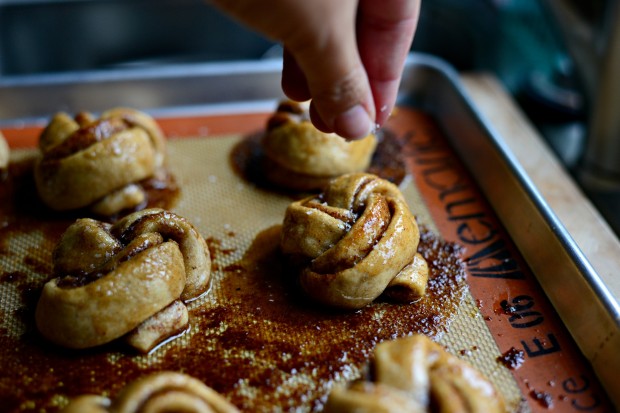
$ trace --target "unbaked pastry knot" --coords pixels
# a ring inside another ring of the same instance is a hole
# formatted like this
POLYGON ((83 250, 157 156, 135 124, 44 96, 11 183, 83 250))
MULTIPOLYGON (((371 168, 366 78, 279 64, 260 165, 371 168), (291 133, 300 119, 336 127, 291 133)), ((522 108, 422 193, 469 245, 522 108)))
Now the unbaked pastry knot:
POLYGON ((419 240, 419 228, 400 191, 395 185, 372 174, 358 173, 344 175, 331 181, 322 194, 292 203, 287 209, 282 228, 281 251, 290 257, 293 265, 300 267, 299 280, 302 288, 311 297, 330 306, 353 309, 364 307, 385 292, 389 294, 391 289, 393 299, 408 302, 416 301, 424 295, 428 277, 428 267, 425 260, 417 251, 419 240))
POLYGON ((354 141, 347 141, 333 133, 324 133, 315 128, 309 118, 307 105, 291 101, 283 101, 268 121, 266 132, 262 142, 263 150, 266 156, 265 165, 265 173, 268 179, 276 184, 290 189, 307 190, 320 189, 325 186, 328 180, 343 174, 355 172, 361 172, 367 170, 378 141, 373 133, 361 139, 354 141))
POLYGON ((164 413, 173 412, 196 413, 237 413, 238 409, 230 403, 221 395, 197 379, 181 373, 165 371, 138 379, 123 388, 115 399, 111 400, 103 396, 89 395, 80 396, 74 399, 60 413, 164 413))
POLYGON ((442 347, 423 335, 416 335, 408 337, 384 342, 378 345, 375 350, 372 376, 374 381, 356 381, 345 387, 339 386, 334 388, 329 397, 325 407, 325 413, 370 412, 403 412, 412 413, 437 411, 456 413, 504 413, 505 408, 502 396, 488 379, 472 366, 445 351, 442 347))
POLYGON ((95 119, 91 114, 84 112, 78 113, 73 119, 65 113, 56 114, 42 133, 39 140, 39 145, 42 155, 35 166, 35 179, 38 193, 45 204, 56 210, 70 210, 89 207, 95 212, 102 215, 112 215, 123 209, 134 208, 144 203, 146 196, 140 187, 136 185, 139 181, 161 174, 165 160, 165 137, 154 120, 146 114, 129 108, 115 108, 103 113, 99 119, 95 119))
POLYGON ((159 209, 147 209, 129 215, 113 225, 87 218, 78 220, 66 230, 54 252, 54 273, 58 276, 45 284, 35 312, 37 326, 42 335, 57 344, 71 348, 87 348, 103 344, 124 336, 129 344, 146 353, 166 339, 185 330, 188 322, 187 309, 184 304, 206 292, 209 286, 211 263, 209 251, 204 239, 189 222, 175 214, 159 209))

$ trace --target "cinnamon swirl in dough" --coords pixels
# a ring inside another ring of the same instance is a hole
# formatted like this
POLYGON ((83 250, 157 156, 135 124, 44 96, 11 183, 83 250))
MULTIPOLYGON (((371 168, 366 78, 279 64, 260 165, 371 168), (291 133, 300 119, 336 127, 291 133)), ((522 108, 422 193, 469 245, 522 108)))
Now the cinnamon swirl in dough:
POLYGON ((45 204, 56 210, 70 210, 88 207, 96 213, 103 215, 112 215, 124 209, 136 208, 145 202, 145 193, 138 184, 140 181, 162 173, 165 159, 165 137, 155 121, 146 114, 129 108, 115 108, 103 113, 99 119, 95 119, 91 114, 83 112, 76 115, 73 119, 65 113, 59 113, 55 115, 40 136, 39 145, 42 155, 35 167, 35 178, 38 194, 45 204))
POLYGON ((264 169, 267 179, 279 186, 289 189, 302 190, 313 190, 320 189, 331 179, 343 174, 367 170, 378 141, 373 133, 362 139, 348 142, 334 133, 323 133, 314 127, 309 118, 307 106, 289 100, 281 103, 268 122, 262 145, 265 156, 264 169))
POLYGON ((385 292, 398 301, 414 302, 424 295, 428 278, 428 267, 425 260, 417 251, 419 240, 419 231, 415 218, 411 213, 400 191, 395 185, 372 174, 357 173, 340 176, 329 182, 323 193, 293 203, 287 208, 282 229, 281 250, 299 270, 299 279, 302 289, 311 297, 330 306, 352 309, 362 308, 385 292))
POLYGON ((446 352, 442 347, 423 335, 415 335, 408 337, 381 343, 375 349, 371 375, 375 381, 356 381, 345 387, 335 387, 330 394, 324 410, 325 413, 372 412, 399 412, 409 413, 440 412, 463 413, 505 413, 503 398, 488 379, 469 364, 446 352))
POLYGON ((200 381, 190 376, 180 373, 164 371, 141 378, 124 387, 113 400, 103 396, 91 395, 83 395, 72 400, 60 413, 154 413, 173 412, 196 413, 235 413, 239 411, 221 395, 200 381))
POLYGON ((62 346, 79 349, 100 345, 124 336, 128 343, 143 352, 147 352, 164 340, 187 329, 188 314, 184 303, 193 300, 207 291, 210 282, 211 259, 205 240, 189 222, 173 213, 158 209, 147 209, 129 215, 113 225, 87 218, 78 220, 66 230, 54 252, 54 273, 58 276, 45 284, 36 309, 35 317, 37 326, 42 335, 51 341, 62 346))

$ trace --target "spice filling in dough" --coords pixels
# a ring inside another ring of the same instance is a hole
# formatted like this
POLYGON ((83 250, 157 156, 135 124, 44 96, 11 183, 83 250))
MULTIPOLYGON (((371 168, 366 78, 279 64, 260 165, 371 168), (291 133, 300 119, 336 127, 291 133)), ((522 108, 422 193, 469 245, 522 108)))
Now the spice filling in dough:
POLYGON ((104 344, 130 333, 126 338, 130 345, 145 353, 164 340, 187 329, 188 315, 184 303, 195 299, 206 292, 209 286, 211 265, 209 250, 204 239, 190 223, 175 214, 159 209, 147 209, 129 215, 113 225, 86 218, 78 220, 66 230, 54 252, 54 273, 58 276, 45 284, 37 306, 35 316, 37 327, 43 336, 59 345, 71 348, 86 348, 104 344))
POLYGON ((78 113, 73 119, 65 113, 56 114, 42 133, 39 140, 40 157, 35 166, 35 180, 38 194, 44 203, 53 209, 61 211, 88 207, 96 213, 102 215, 113 215, 124 209, 136 209, 145 203, 146 195, 138 184, 143 180, 164 174, 165 152, 165 139, 162 131, 153 119, 145 113, 126 108, 116 108, 105 112, 97 119, 87 112, 78 113))
POLYGON ((371 368, 372 381, 359 380, 346 386, 336 386, 330 394, 324 410, 325 413, 371 412, 387 412, 421 413, 434 412, 475 413, 505 413, 505 408, 502 396, 488 379, 472 366, 447 352, 439 345, 423 335, 417 334, 412 336, 383 342, 376 347, 371 368))
POLYGON ((197 379, 182 373, 164 371, 143 377, 125 386, 114 399, 96 395, 84 395, 74 398, 62 411, 62 413, 153 413, 173 412, 196 413, 239 413, 238 409, 230 403, 221 395, 197 379))
POLYGON ((428 267, 423 257, 417 253, 419 241, 419 231, 415 218, 411 213, 400 191, 395 185, 372 174, 359 173, 344 175, 331 181, 322 194, 294 202, 287 208, 282 229, 281 250, 298 270, 300 286, 309 296, 330 306, 352 309, 360 308, 368 304, 385 292, 396 300, 407 302, 416 301, 424 295, 428 278, 428 267))

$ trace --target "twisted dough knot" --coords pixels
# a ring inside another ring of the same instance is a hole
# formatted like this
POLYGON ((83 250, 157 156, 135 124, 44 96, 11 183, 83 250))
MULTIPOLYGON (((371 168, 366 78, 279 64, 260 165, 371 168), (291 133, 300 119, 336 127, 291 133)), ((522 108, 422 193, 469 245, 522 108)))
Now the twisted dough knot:
POLYGON ((112 225, 86 218, 77 220, 63 235, 54 252, 54 273, 58 276, 45 284, 35 312, 37 327, 43 336, 60 345, 71 348, 88 348, 106 343, 125 335, 130 344, 145 353, 164 340, 186 329, 188 317, 185 303, 205 293, 209 286, 211 262, 208 248, 204 239, 190 223, 175 214, 159 209, 147 209, 129 215, 112 225))
POLYGON ((66 113, 59 113, 55 115, 40 136, 39 145, 42 155, 35 167, 35 178, 38 194, 46 205, 57 210, 71 210, 89 206, 94 211, 103 215, 112 215, 123 209, 133 208, 145 202, 146 195, 137 182, 152 177, 163 169, 165 157, 165 139, 161 130, 152 118, 144 113, 126 108, 115 108, 103 113, 96 121, 90 113, 81 112, 73 120, 66 113))
POLYGON ((160 413, 173 412, 196 413, 237 413, 237 409, 218 393, 197 379, 180 373, 170 372, 160 372, 137 380, 124 387, 115 399, 111 400, 103 396, 89 395, 80 396, 74 399, 63 409, 61 413, 160 413))
POLYGON ((399 190, 395 185, 372 174, 359 173, 344 175, 331 181, 323 193, 317 197, 310 197, 292 204, 287 208, 282 229, 281 250, 301 267, 299 278, 302 289, 316 300, 333 306, 352 309, 361 308, 374 300, 384 292, 399 301, 411 302, 423 297, 428 279, 428 268, 424 259, 417 251, 419 240, 418 226, 399 190))
POLYGON ((360 381, 354 382, 347 387, 335 387, 329 396, 325 409, 325 413, 370 412, 412 412, 491 413, 505 412, 503 399, 492 384, 478 371, 467 363, 448 353, 440 346, 422 334, 381 343, 376 347, 373 372, 374 382, 360 381))
POLYGON ((290 189, 305 190, 321 189, 328 180, 343 174, 367 170, 378 141, 373 133, 362 139, 348 142, 334 133, 324 133, 315 128, 310 121, 307 108, 298 103, 290 101, 283 101, 268 121, 267 130, 262 142, 263 150, 266 156, 265 163, 265 173, 268 179, 276 184, 290 189))

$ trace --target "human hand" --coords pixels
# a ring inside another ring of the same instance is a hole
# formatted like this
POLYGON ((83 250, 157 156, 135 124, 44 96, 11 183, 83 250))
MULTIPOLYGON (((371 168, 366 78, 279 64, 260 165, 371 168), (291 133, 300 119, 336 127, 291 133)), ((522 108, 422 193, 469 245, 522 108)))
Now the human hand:
POLYGON ((301 101, 312 99, 310 111, 312 121, 317 128, 325 132, 334 132, 348 139, 357 139, 365 136, 377 125, 381 126, 387 119, 394 106, 406 56, 411 44, 419 15, 420 0, 293 0, 210 0, 217 6, 250 27, 283 44, 284 50, 282 85, 285 95, 294 100, 301 101))

